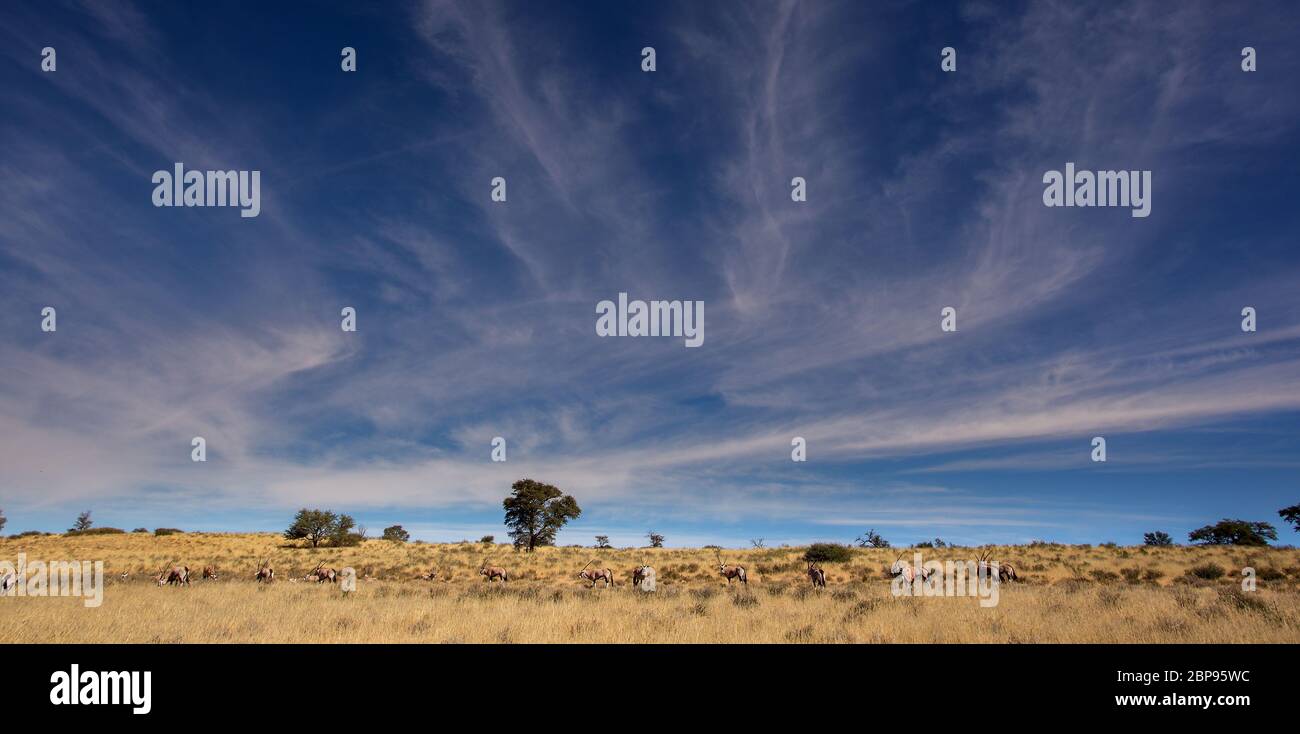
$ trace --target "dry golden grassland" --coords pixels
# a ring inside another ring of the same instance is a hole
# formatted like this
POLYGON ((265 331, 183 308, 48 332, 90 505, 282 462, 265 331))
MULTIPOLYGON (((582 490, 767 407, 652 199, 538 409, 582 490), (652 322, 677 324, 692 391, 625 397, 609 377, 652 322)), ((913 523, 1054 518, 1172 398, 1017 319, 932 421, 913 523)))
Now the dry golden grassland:
MULTIPOLYGON (((997 547, 992 558, 1015 564, 1022 582, 1001 584, 997 606, 983 609, 973 597, 894 597, 886 571, 901 551, 910 562, 912 551, 854 549, 851 562, 825 565, 829 587, 814 591, 804 574, 803 548, 723 550, 725 560, 748 567, 750 584, 729 586, 717 573, 714 550, 547 548, 523 555, 502 544, 402 544, 372 539, 355 548, 291 548, 275 534, 192 534, 171 535, 37 536, 0 540, 0 560, 104 560, 106 585, 102 606, 87 609, 79 598, 0 597, 0 642, 628 642, 632 643, 935 642, 1300 642, 1300 551, 1286 549, 1093 547, 1048 545, 997 547), (297 581, 319 563, 357 569, 357 592, 345 597, 337 586, 297 581), (191 567, 191 588, 158 588, 151 578, 173 561, 191 567), (588 589, 576 576, 585 563, 615 570, 616 587, 588 589), (640 594, 630 584, 630 569, 642 562, 657 568, 658 593, 640 594), (488 583, 476 573, 484 562, 505 566, 513 576, 508 584, 488 583), (269 556, 277 581, 264 587, 252 581, 258 563, 269 556), (1208 581, 1187 574, 1190 568, 1209 563, 1223 567, 1225 577, 1208 581), (1241 568, 1256 569, 1257 591, 1241 593, 1241 568), (217 582, 199 579, 200 570, 211 563, 220 569, 217 582), (437 581, 417 579, 435 568, 437 581)), ((926 560, 973 559, 973 549, 921 550, 926 560)))

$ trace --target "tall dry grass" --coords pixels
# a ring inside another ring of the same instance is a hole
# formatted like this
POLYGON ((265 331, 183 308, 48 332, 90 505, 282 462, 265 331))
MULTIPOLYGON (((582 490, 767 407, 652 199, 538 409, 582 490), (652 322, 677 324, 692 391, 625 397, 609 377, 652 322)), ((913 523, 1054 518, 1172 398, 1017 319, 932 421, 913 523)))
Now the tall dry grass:
MULTIPOLYGON (((79 600, 62 598, 0 598, 7 624, 0 627, 0 642, 1035 642, 1300 642, 1300 551, 1274 549, 1017 546, 993 548, 993 557, 1014 564, 1024 581, 1000 586, 998 606, 984 609, 971 597, 923 598, 892 596, 885 570, 901 551, 854 549, 850 562, 826 565, 829 588, 814 592, 804 575, 801 548, 723 550, 724 560, 748 566, 750 584, 730 586, 717 574, 714 550, 544 548, 533 554, 516 554, 508 546, 472 544, 401 544, 372 540, 352 549, 295 549, 273 534, 187 534, 162 537, 132 534, 112 536, 50 536, 0 540, 0 559, 103 560, 108 583, 101 608, 86 609, 79 600), (358 591, 346 598, 336 586, 288 582, 321 563, 358 570, 358 591), (157 588, 149 576, 173 561, 190 565, 195 579, 192 588, 157 588), (588 561, 615 570, 616 587, 588 589, 575 575, 588 561), (641 562, 656 567, 660 590, 651 596, 631 590, 630 569, 641 562), (508 567, 513 577, 509 585, 487 584, 476 572, 484 562, 508 567), (276 584, 262 587, 251 580, 258 562, 269 557, 278 574, 276 584), (1202 580, 1188 571, 1210 563, 1226 572, 1219 580, 1202 580), (1240 593, 1241 568, 1256 569, 1258 591, 1240 593), (219 567, 220 581, 200 581, 197 570, 209 564, 219 567), (435 568, 439 579, 430 583, 416 577, 435 568)), ((921 550, 926 560, 969 560, 976 554, 970 549, 921 550)))

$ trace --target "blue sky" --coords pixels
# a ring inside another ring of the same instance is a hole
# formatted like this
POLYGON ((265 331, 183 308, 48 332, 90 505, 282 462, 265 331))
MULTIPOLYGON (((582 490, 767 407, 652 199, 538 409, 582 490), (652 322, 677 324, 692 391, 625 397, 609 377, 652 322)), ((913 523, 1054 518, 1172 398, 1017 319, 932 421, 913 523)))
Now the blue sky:
POLYGON ((1275 522, 1283 544, 1298 540, 1275 512, 1300 500, 1300 257, 1296 256, 1300 162, 1295 4, 1285 3, 862 3, 858 2, 432 3, 6 4, 0 11, 0 502, 12 531, 64 529, 87 507, 101 525, 224 530, 281 529, 300 505, 348 511, 373 532, 396 522, 429 541, 503 535, 500 500, 522 476, 550 482, 575 495, 585 511, 559 542, 636 544, 653 528, 675 545, 848 541, 872 527, 898 545, 939 536, 954 542, 1140 542, 1144 530, 1186 531, 1226 516, 1275 522), (151 175, 179 161, 189 168, 261 170, 262 214, 249 220, 226 208, 154 208, 151 175), (1070 161, 1080 168, 1153 171, 1152 211, 1044 208, 1042 175, 1070 161), (598 338, 595 305, 622 292, 634 298, 704 300, 706 340, 598 338), (190 462, 191 437, 208 439, 208 462, 190 462), (358 332, 339 330, 341 307, 358 309, 358 332), (958 332, 939 330, 942 307, 958 308, 958 332), (808 439, 808 462, 790 461, 791 437, 808 439), (490 462, 490 439, 507 438, 508 462, 490 462), (508 202, 489 201, 492 177, 507 178, 508 202), (58 332, 40 331, 42 307, 58 308, 58 332), (340 71, 341 47, 357 48, 358 72, 340 71), (1090 462, 1091 438, 1107 438, 1108 462, 1090 462), (1257 48, 1258 72, 1241 72, 1241 47, 1257 48), (807 178, 808 202, 791 202, 791 177, 807 178), (942 47, 958 49, 957 72, 939 71, 942 47), (1260 330, 1242 333, 1240 310, 1256 307, 1260 330), (57 72, 40 71, 42 47, 57 48, 57 72), (657 49, 657 71, 641 72, 642 47, 657 49))

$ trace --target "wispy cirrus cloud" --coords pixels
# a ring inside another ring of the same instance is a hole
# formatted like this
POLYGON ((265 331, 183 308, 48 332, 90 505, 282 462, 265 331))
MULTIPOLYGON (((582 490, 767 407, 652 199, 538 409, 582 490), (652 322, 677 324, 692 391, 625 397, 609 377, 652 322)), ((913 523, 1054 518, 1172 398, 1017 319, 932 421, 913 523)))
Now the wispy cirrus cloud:
MULTIPOLYGON (((6 9, 7 122, 0 154, 6 222, 0 225, 4 386, 0 386, 5 507, 56 508, 96 499, 135 509, 198 496, 231 526, 257 508, 321 503, 385 513, 460 509, 477 517, 426 525, 456 532, 492 523, 507 484, 525 474, 554 482, 584 499, 590 515, 630 536, 632 524, 674 523, 684 538, 708 535, 702 517, 736 539, 761 526, 773 537, 814 537, 824 526, 949 527, 983 540, 1002 532, 1087 532, 1171 518, 1139 484, 1125 506, 1073 487, 1084 509, 1031 504, 1041 489, 1022 480, 1026 465, 1078 483, 1091 435, 1149 441, 1227 422, 1262 436, 1294 422, 1300 390, 1300 311, 1283 198, 1238 199, 1225 192, 1272 150, 1294 151, 1296 103, 1276 86, 1298 61, 1279 31, 1294 11, 1278 4, 1247 11, 1191 3, 1172 10, 1141 1, 1099 8, 1040 2, 1019 11, 968 4, 959 16, 848 3, 670 4, 627 17, 505 3, 425 2, 398 20, 375 11, 318 22, 366 29, 361 71, 346 84, 311 72, 281 100, 216 84, 189 65, 163 63, 197 10, 6 9), (255 224, 148 207, 148 172, 171 161, 263 169, 269 205, 255 224), (1139 222, 1123 212, 1050 210, 1040 204, 1042 172, 1065 163, 1155 170, 1155 214, 1139 222), (706 347, 594 336, 594 303, 623 291, 635 296, 706 301, 706 347), (60 71, 40 76, 27 39, 59 31, 60 71), (1269 51, 1256 78, 1235 69, 1240 36, 1269 51), (47 303, 61 307, 58 336, 37 333, 35 315, 47 303), (207 436, 213 460, 199 467, 187 461, 190 435, 207 436), (961 54, 956 75, 938 73, 938 48, 953 43, 961 54), (1235 315, 1249 302, 1267 328, 1242 335, 1235 315), (491 464, 487 441, 499 434, 510 440, 510 462, 491 464), (360 309, 358 333, 337 330, 342 305, 360 309), (809 439, 809 463, 789 462, 791 437, 809 439), (925 471, 945 478, 941 493, 905 481, 925 471), (507 178, 509 203, 489 201, 489 180, 507 178), (941 307, 958 308, 958 332, 938 330, 941 307), (660 51, 655 74, 638 69, 643 45, 660 51), (790 201, 791 177, 808 179, 809 201, 790 201), (1234 228, 1230 214, 1249 208, 1251 227, 1234 228), (334 111, 326 120, 291 113, 320 106, 334 111)), ((1285 456, 1286 446, 1233 444, 1214 455, 1257 481, 1261 507, 1277 499, 1277 479, 1257 462, 1285 456)), ((1147 470, 1184 471, 1198 449, 1144 450, 1147 470)), ((284 42, 309 70, 319 50, 295 36, 284 42)), ((1202 496, 1203 513, 1228 512, 1202 496)))

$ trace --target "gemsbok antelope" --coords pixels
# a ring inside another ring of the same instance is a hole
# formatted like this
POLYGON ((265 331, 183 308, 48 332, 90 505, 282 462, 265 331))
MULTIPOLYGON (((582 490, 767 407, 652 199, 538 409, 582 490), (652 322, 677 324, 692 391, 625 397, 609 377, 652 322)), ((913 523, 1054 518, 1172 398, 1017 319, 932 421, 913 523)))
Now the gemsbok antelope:
POLYGON ((825 571, 814 564, 809 562, 807 573, 815 589, 816 587, 826 588, 826 580, 825 571))
POLYGON ((632 585, 635 587, 640 585, 647 578, 647 571, 651 569, 651 567, 647 565, 642 565, 633 569, 632 574, 632 585))
POLYGON ((190 571, 188 566, 174 565, 169 568, 165 567, 156 578, 158 586, 170 585, 185 586, 189 586, 190 582, 189 575, 190 571))
POLYGON ((593 588, 598 581, 603 581, 606 589, 613 584, 613 573, 609 568, 588 570, 594 561, 588 563, 578 575, 578 578, 590 582, 589 588, 593 588))
POLYGON ((633 587, 644 593, 652 593, 656 591, 656 581, 654 568, 648 565, 642 565, 633 569, 632 580, 633 587))
POLYGON ((505 584, 508 580, 508 575, 506 569, 498 566, 487 566, 485 565, 480 568, 479 575, 484 576, 489 583, 498 578, 505 584))
POLYGON ((933 569, 928 570, 923 567, 918 568, 903 562, 901 553, 891 567, 890 572, 893 577, 897 578, 901 577, 905 581, 910 584, 918 578, 923 582, 927 580, 933 572, 933 569))
POLYGON ((269 563, 269 557, 260 565, 254 579, 259 583, 270 583, 274 581, 275 574, 273 569, 269 563))
POLYGON ((215 566, 211 565, 205 565, 202 572, 202 578, 206 580, 210 579, 213 580, 218 580, 217 570, 215 566))
POLYGON ((992 549, 987 549, 978 556, 977 571, 981 578, 996 578, 998 582, 1009 581, 1018 581, 1018 577, 1014 568, 1011 564, 988 560, 992 549))
POLYGON ((326 582, 337 583, 337 572, 332 568, 323 567, 323 560, 315 569, 307 575, 306 580, 314 580, 318 583, 322 583, 326 582))
POLYGON ((719 552, 714 552, 717 557, 719 571, 727 580, 729 587, 733 579, 738 580, 747 586, 747 574, 744 566, 734 565, 729 565, 724 562, 719 552))

